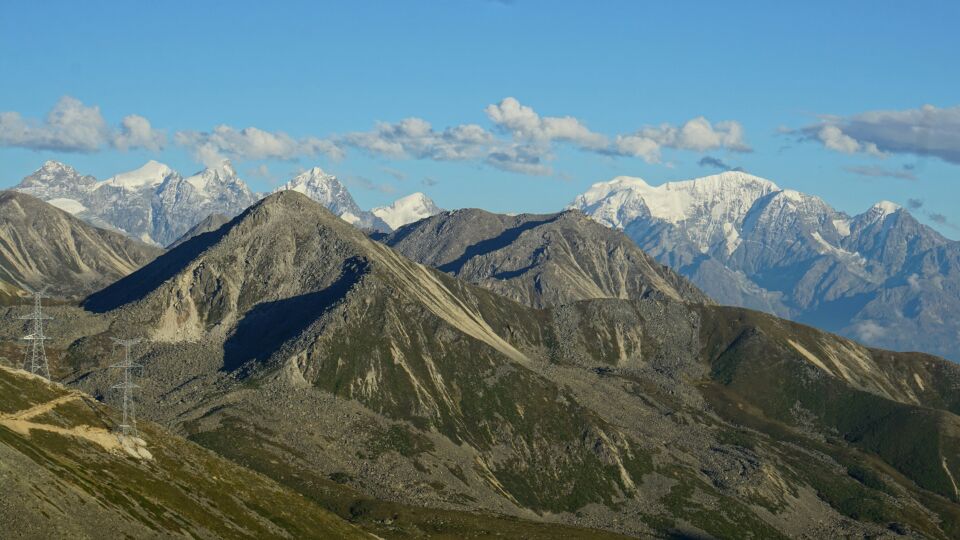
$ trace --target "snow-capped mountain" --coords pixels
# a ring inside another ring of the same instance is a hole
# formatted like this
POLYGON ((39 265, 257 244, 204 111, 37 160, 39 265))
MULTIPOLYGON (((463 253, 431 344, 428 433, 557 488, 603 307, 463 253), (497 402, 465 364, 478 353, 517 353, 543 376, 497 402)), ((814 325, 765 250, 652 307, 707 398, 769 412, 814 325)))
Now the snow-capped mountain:
MULTIPOLYGON (((100 182, 92 176, 79 174, 74 168, 56 161, 48 161, 12 189, 30 194, 97 226, 119 231, 146 242, 161 245, 169 245, 210 215, 217 213, 231 219, 263 196, 252 192, 229 162, 202 170, 191 176, 186 177, 164 164, 152 160, 137 169, 117 174, 100 182)), ((391 205, 376 209, 377 214, 360 208, 344 185, 333 175, 316 166, 296 176, 274 191, 291 190, 300 192, 315 200, 346 221, 358 227, 387 233, 394 228, 378 215, 382 214, 397 226, 438 213, 440 209, 425 195, 418 193, 400 199, 391 205)))
POLYGON ((239 176, 228 161, 217 167, 207 168, 185 179, 178 174, 168 177, 152 197, 155 236, 162 239, 162 243, 166 245, 181 237, 184 233, 210 214, 220 214, 230 217, 235 216, 259 199, 239 176))
POLYGON ((249 189, 227 162, 216 168, 209 168, 185 179, 180 174, 164 164, 151 160, 138 169, 118 174, 100 182, 91 176, 80 175, 74 168, 58 162, 49 161, 13 189, 33 195, 98 226, 112 228, 147 242, 165 245, 175 240, 205 217, 213 213, 236 215, 258 199, 249 189))
POLYGON ((151 188, 155 189, 160 186, 167 177, 172 175, 176 172, 166 165, 153 160, 152 159, 138 169, 118 174, 98 184, 96 188, 112 187, 124 189, 130 191, 137 191, 146 188, 151 188))
POLYGON ((274 193, 281 191, 290 190, 302 193, 326 207, 331 212, 357 227, 387 232, 391 230, 390 226, 385 223, 371 212, 361 210, 345 186, 333 175, 327 173, 318 167, 313 167, 295 177, 275 190, 274 193))
POLYGON ((98 182, 93 176, 79 174, 74 168, 56 161, 46 161, 37 171, 23 179, 17 187, 18 190, 45 200, 56 198, 70 198, 72 194, 90 189, 98 182))
POLYGON ((381 219, 394 230, 404 225, 438 214, 443 210, 436 205, 432 199, 419 191, 396 200, 392 204, 372 209, 372 213, 381 219))
POLYGON ((706 177, 651 186, 639 178, 621 177, 594 185, 571 204, 604 225, 623 230, 643 249, 692 280, 718 302, 759 309, 838 332, 873 345, 897 349, 923 350, 957 359, 960 349, 960 323, 953 314, 960 312, 960 243, 949 240, 915 220, 905 209, 885 200, 854 217, 835 210, 818 197, 783 188, 768 180, 740 172, 729 172, 706 177))

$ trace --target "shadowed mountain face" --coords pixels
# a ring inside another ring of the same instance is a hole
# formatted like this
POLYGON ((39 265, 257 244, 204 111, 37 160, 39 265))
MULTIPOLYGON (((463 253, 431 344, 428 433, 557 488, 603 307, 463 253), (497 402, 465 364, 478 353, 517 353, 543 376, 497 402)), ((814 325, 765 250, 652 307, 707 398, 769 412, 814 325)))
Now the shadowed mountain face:
MULTIPOLYGON (((440 509, 480 511, 607 529, 638 536, 751 537, 877 535, 893 529, 917 537, 950 538, 960 528, 960 497, 953 482, 960 464, 956 436, 960 369, 940 358, 869 350, 845 339, 754 312, 678 301, 665 293, 574 301, 576 292, 545 309, 534 309, 414 262, 365 235, 304 196, 287 190, 264 199, 227 225, 184 242, 149 265, 86 299, 84 313, 61 307, 63 361, 54 368, 97 396, 112 383, 104 371, 108 335, 144 335, 152 341, 144 347, 143 413, 331 508, 331 478, 373 497, 440 509)), ((551 219, 523 217, 469 238, 470 256, 461 260, 465 246, 453 246, 435 260, 462 270, 479 257, 507 249, 538 229, 552 251, 581 237, 577 229, 541 230, 551 219)))
POLYGON ((214 213, 208 216, 191 228, 166 248, 171 249, 181 244, 194 237, 205 233, 214 231, 230 221, 229 217, 223 214, 214 213))
POLYGON ((709 299, 687 281, 648 256, 621 233, 602 226, 575 211, 546 215, 525 214, 517 216, 498 215, 480 210, 468 209, 442 213, 406 226, 383 238, 383 242, 410 258, 533 307, 542 307, 591 298, 643 298, 648 296, 699 303, 710 303, 709 299))
POLYGON ((160 254, 162 250, 133 240, 119 233, 96 228, 47 203, 28 195, 4 190, 0 195, 0 292, 0 298, 5 292, 11 302, 27 288, 34 290, 49 285, 51 295, 68 298, 82 297, 137 269, 160 254))
POLYGON ((767 180, 743 173, 730 172, 703 178, 651 186, 637 178, 622 177, 594 185, 571 204, 602 224, 624 231, 637 245, 693 282, 717 302, 761 310, 823 328, 875 346, 903 350, 920 350, 960 361, 960 320, 952 315, 960 311, 960 242, 951 241, 919 222, 906 210, 883 200, 856 217, 837 211, 817 197, 779 187, 767 180))

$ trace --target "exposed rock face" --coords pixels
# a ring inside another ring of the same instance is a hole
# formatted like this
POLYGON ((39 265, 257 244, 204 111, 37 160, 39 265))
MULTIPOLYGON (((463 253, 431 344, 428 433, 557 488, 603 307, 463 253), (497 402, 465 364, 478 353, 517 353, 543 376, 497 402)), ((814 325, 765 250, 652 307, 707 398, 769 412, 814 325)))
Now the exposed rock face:
POLYGON ((96 228, 47 203, 28 195, 12 191, 2 191, 0 195, 0 288, 11 291, 11 296, 26 288, 36 290, 44 286, 50 286, 49 293, 62 298, 80 298, 138 269, 161 253, 161 249, 135 241, 120 233, 96 228))
POLYGON ((731 172, 694 180, 668 183, 654 188, 638 178, 623 177, 595 185, 571 204, 602 224, 622 230, 644 250, 688 278, 719 303, 754 308, 821 327, 873 345, 901 350, 921 350, 960 360, 960 321, 949 314, 960 311, 960 243, 948 240, 915 220, 907 211, 890 202, 879 202, 863 214, 851 217, 837 211, 817 197, 777 187, 773 182, 742 173, 731 172))
MULTIPOLYGON (((322 497, 324 476, 337 477, 371 496, 441 508, 482 511, 610 529, 638 536, 867 536, 884 534, 890 524, 909 535, 948 538, 960 523, 960 498, 951 480, 960 466, 957 415, 960 410, 960 367, 934 357, 871 350, 836 336, 751 311, 682 302, 661 294, 561 302, 544 309, 531 308, 417 263, 372 240, 303 195, 288 190, 266 198, 223 227, 188 240, 140 270, 86 299, 82 314, 63 307, 61 345, 68 350, 57 370, 95 394, 112 383, 94 359, 104 355, 107 335, 147 335, 143 413, 183 431, 209 448, 256 468, 311 497, 322 497)), ((551 250, 581 236, 580 225, 544 230, 551 250)), ((455 262, 464 251, 450 239, 449 254, 455 262)), ((477 241, 502 236, 485 231, 477 241)), ((552 218, 581 220, 575 213, 552 218)))
POLYGON ((687 281, 648 256, 621 233, 599 225, 576 211, 545 215, 524 214, 516 216, 499 215, 475 209, 467 209, 443 213, 402 228, 381 240, 406 256, 525 304, 538 308, 592 298, 643 298, 648 296, 709 304, 709 299, 687 281))
POLYGON ((219 214, 229 217, 235 216, 259 199, 238 176, 229 163, 225 162, 219 167, 205 169, 192 176, 185 178, 176 175, 169 177, 151 198, 153 222, 153 235, 159 243, 166 245, 180 237, 200 219, 211 214, 219 214))

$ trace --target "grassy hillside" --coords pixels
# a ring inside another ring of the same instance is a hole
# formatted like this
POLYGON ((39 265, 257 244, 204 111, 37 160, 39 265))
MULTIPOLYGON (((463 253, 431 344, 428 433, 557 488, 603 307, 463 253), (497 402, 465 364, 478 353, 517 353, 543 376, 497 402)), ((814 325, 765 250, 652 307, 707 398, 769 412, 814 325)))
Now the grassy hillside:
POLYGON ((200 538, 253 538, 308 537, 363 538, 369 536, 302 497, 265 478, 150 424, 142 424, 141 439, 122 443, 111 431, 114 413, 85 395, 16 370, 0 368, 0 467, 4 488, 0 493, 0 518, 7 533, 25 537, 60 536, 95 538, 108 531, 136 537, 189 536, 200 538))

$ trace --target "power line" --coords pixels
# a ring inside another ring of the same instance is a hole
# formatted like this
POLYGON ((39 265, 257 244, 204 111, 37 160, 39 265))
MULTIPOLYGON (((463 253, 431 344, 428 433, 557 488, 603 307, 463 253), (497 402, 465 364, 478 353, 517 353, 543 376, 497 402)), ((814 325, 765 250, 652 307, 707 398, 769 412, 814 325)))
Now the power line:
POLYGON ((33 332, 22 339, 30 341, 29 359, 25 361, 25 370, 50 380, 49 367, 45 351, 44 341, 50 338, 44 335, 43 326, 43 321, 53 319, 42 314, 42 299, 47 298, 46 291, 49 286, 45 286, 37 291, 26 290, 33 295, 33 312, 29 315, 19 317, 19 319, 33 321, 32 328, 33 332))
POLYGON ((130 354, 130 348, 143 340, 139 338, 122 340, 115 338, 110 338, 117 344, 124 347, 124 358, 122 362, 112 365, 111 368, 123 369, 123 381, 110 388, 122 390, 122 423, 118 426, 121 439, 130 436, 137 437, 138 433, 136 426, 135 409, 133 397, 133 391, 140 387, 132 382, 132 370, 142 370, 142 366, 132 361, 130 354))

